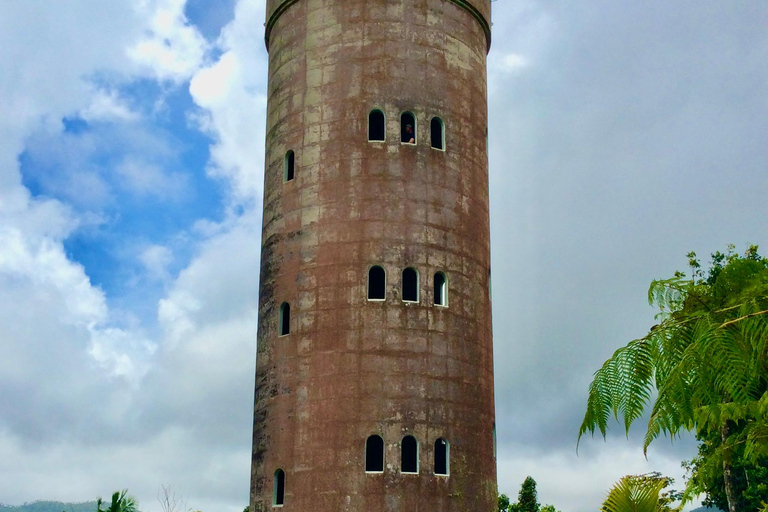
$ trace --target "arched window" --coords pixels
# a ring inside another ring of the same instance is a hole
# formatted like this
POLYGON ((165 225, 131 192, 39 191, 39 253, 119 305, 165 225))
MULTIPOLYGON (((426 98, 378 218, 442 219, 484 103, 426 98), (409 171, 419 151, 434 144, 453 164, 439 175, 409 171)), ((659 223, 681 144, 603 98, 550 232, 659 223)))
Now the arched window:
POLYGON ((277 469, 274 474, 273 487, 273 506, 281 506, 284 504, 285 488, 285 472, 281 469, 277 469))
POLYGON ((444 273, 440 272, 436 272, 434 276, 434 305, 439 306, 448 306, 448 292, 447 279, 444 273))
POLYGON ((409 435, 403 438, 401 444, 401 473, 419 473, 418 462, 418 443, 415 437, 409 435))
POLYGON ((384 269, 380 266, 374 266, 370 268, 368 276, 368 300, 384 300, 386 292, 386 277, 384 269))
POLYGON ((286 302, 281 305, 279 315, 279 335, 284 336, 290 334, 290 305, 286 302))
POLYGON ((369 113, 368 128, 368 141, 374 141, 381 142, 385 141, 385 118, 384 114, 381 110, 375 109, 369 113))
POLYGON ((402 275, 402 300, 406 302, 419 302, 419 283, 418 272, 413 268, 410 267, 403 270, 402 275))
POLYGON ((415 144, 417 139, 417 128, 414 115, 410 112, 404 112, 401 116, 401 142, 406 143, 415 144))
POLYGON ((435 442, 434 450, 434 474, 446 476, 449 474, 449 459, 450 447, 448 442, 442 438, 438 438, 435 442))
POLYGON ((384 468, 384 443, 382 438, 377 435, 372 435, 366 440, 365 471, 368 472, 383 472, 384 468))
POLYGON ((295 176, 295 156, 294 151, 290 150, 285 154, 284 161, 284 182, 288 182, 293 180, 295 176))
POLYGON ((431 147, 435 149, 441 150, 445 150, 444 125, 441 119, 437 117, 433 117, 431 121, 431 147))

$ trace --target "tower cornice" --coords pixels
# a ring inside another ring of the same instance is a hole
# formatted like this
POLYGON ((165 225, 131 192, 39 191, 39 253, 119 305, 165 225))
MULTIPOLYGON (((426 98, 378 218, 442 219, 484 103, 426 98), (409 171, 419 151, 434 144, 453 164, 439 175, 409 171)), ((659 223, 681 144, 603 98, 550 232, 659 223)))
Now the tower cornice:
MULTIPOLYGON (((485 35, 486 41, 486 51, 490 51, 491 43, 491 29, 487 16, 476 7, 471 0, 444 0, 456 5, 465 10, 479 23, 485 35)), ((269 50, 271 32, 280 17, 293 5, 301 0, 275 0, 274 7, 268 10, 268 18, 265 27, 265 44, 268 52, 269 50)))

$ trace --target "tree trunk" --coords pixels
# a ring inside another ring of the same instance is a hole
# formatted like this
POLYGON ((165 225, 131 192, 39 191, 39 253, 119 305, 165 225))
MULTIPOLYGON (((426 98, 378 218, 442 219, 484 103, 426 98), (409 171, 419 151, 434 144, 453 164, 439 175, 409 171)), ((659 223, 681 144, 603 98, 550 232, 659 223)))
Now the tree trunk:
POLYGON ((737 506, 733 475, 733 449, 728 443, 728 439, 731 433, 730 422, 726 421, 721 428, 721 437, 723 453, 723 474, 725 491, 728 503, 729 512, 740 512, 737 506))

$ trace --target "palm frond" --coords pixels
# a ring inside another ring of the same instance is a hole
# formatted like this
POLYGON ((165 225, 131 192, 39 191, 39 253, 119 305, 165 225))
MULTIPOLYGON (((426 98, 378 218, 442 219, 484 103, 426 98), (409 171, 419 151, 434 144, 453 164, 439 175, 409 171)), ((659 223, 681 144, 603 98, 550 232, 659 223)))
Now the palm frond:
POLYGON ((659 512, 663 509, 663 505, 660 501, 660 494, 668 483, 666 479, 656 479, 640 476, 625 476, 611 488, 601 508, 601 512, 659 512))

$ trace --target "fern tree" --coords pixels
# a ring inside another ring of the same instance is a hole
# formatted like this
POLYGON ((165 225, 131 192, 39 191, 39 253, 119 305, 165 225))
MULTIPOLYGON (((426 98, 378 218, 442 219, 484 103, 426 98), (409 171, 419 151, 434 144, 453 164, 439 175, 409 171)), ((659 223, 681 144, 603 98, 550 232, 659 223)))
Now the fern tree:
MULTIPOLYGON (((718 457, 722 441, 719 431, 701 431, 696 435, 699 441, 698 454, 693 460, 684 462, 683 465, 689 474, 689 484, 695 492, 705 494, 703 505, 723 510, 729 509, 722 474, 722 462, 718 457)), ((768 456, 752 461, 744 459, 744 444, 736 443, 733 448, 732 480, 738 508, 742 510, 755 511, 765 510, 768 499, 768 456)), ((731 436, 739 439, 737 431, 731 436)), ((741 426, 737 424, 735 430, 740 430, 741 426)))
MULTIPOLYGON (((755 459, 768 453, 768 261, 758 255, 756 246, 749 247, 744 256, 734 255, 732 245, 726 254, 715 253, 708 274, 704 274, 694 253, 688 254, 693 273, 691 279, 678 272, 671 279, 654 281, 649 289, 649 303, 659 308, 658 323, 644 336, 617 350, 595 374, 589 390, 586 414, 579 431, 579 437, 597 430, 605 437, 610 415, 623 422, 627 434, 632 423, 650 406, 651 413, 644 441, 644 451, 662 433, 673 437, 685 430, 719 432, 722 441, 718 451, 730 512, 740 512, 734 492, 732 468, 734 446, 743 445, 745 458, 755 459)), ((690 500, 695 489, 688 487, 685 499, 690 500)))

